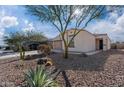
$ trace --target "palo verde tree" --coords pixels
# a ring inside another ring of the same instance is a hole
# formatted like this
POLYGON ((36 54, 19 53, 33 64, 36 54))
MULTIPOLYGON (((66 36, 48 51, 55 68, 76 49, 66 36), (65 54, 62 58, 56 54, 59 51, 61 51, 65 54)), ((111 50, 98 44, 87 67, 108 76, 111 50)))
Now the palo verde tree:
POLYGON ((22 42, 27 39, 26 38, 22 33, 16 32, 12 32, 14 33, 9 33, 9 35, 8 36, 4 36, 4 42, 12 48, 10 49, 13 49, 17 51, 18 50, 20 54, 20 59, 23 60, 24 60, 25 54, 24 47, 23 49, 22 42))
POLYGON ((24 31, 26 32, 22 31, 17 31, 19 32, 12 32, 10 33, 6 36, 4 36, 4 42, 8 45, 14 50, 18 51, 20 54, 20 59, 23 60, 24 60, 25 56, 25 52, 24 43, 27 42, 32 41, 30 42, 34 41, 39 42, 47 40, 47 39, 41 32, 33 31, 24 31))
MULTIPOLYGON (((76 36, 80 33, 81 30, 78 30, 78 31, 75 29, 85 29, 87 27, 88 23, 89 23, 93 20, 97 18, 101 18, 103 14, 105 17, 108 11, 107 6, 89 6, 81 5, 83 6, 75 5, 77 6, 69 5, 54 5, 52 6, 26 6, 27 9, 30 14, 35 16, 38 17, 38 18, 41 22, 50 23, 59 31, 61 38, 64 44, 64 58, 68 58, 68 48, 70 44, 75 37, 76 36), (73 27, 75 30, 71 39, 69 41, 65 36, 66 32, 70 27, 70 25, 73 25, 73 27)), ((111 12, 110 10, 109 12, 111 12)))

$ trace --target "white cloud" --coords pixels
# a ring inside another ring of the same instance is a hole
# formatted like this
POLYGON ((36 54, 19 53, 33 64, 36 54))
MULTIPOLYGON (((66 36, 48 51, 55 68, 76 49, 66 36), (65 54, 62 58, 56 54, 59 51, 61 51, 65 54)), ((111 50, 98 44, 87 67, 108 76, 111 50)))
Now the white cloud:
POLYGON ((92 24, 87 27, 88 30, 94 33, 107 33, 110 37, 112 40, 117 41, 124 41, 124 14, 121 16, 120 17, 115 14, 117 13, 113 14, 115 13, 111 14, 114 16, 111 16, 106 20, 102 20, 98 22, 98 20, 96 23, 92 24), (109 20, 108 19, 112 19, 112 18, 116 21, 113 23, 109 20))
POLYGON ((35 28, 33 24, 34 23, 29 22, 28 20, 24 20, 25 26, 25 27, 21 29, 24 31, 30 31, 35 30, 35 28))
POLYGON ((4 16, 5 14, 5 10, 1 10, 0 14, 0 18, 4 16))
POLYGON ((0 13, 0 45, 3 45, 3 43, 4 45, 3 38, 5 34, 5 28, 14 27, 12 26, 17 26, 19 24, 17 18, 18 17, 12 16, 7 16, 5 11, 3 10, 1 10, 0 13))
POLYGON ((28 20, 24 20, 25 25, 26 25, 30 22, 28 20))
POLYGON ((111 32, 114 27, 113 24, 110 23, 106 21, 101 20, 103 21, 97 22, 89 27, 92 31, 94 33, 106 33, 111 30, 111 32))
POLYGON ((115 22, 119 15, 118 15, 117 11, 114 11, 110 13, 109 14, 108 20, 112 22, 115 22))
POLYGON ((17 18, 13 16, 4 16, 1 20, 1 25, 4 27, 9 28, 7 27, 17 26, 18 24, 17 18))
POLYGON ((116 22, 116 26, 119 26, 117 27, 123 28, 124 26, 124 13, 122 16, 118 18, 116 22))

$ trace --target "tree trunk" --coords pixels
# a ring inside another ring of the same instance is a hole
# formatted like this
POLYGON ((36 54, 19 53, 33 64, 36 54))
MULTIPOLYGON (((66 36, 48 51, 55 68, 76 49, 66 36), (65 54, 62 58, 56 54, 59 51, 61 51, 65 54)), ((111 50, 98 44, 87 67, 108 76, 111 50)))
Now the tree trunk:
POLYGON ((64 54, 63 55, 66 60, 68 57, 68 45, 67 44, 68 40, 66 41, 65 37, 64 39, 64 34, 60 34, 62 35, 62 39, 64 42, 64 54))
POLYGON ((22 58, 24 61, 25 57, 25 52, 26 51, 22 50, 22 58))
POLYGON ((22 59, 22 53, 19 49, 20 55, 20 59, 22 59))
POLYGON ((25 56, 25 50, 21 47, 23 46, 19 46, 20 58, 22 60, 24 60, 25 56))
POLYGON ((68 46, 65 46, 64 53, 64 58, 67 59, 68 57, 68 46))

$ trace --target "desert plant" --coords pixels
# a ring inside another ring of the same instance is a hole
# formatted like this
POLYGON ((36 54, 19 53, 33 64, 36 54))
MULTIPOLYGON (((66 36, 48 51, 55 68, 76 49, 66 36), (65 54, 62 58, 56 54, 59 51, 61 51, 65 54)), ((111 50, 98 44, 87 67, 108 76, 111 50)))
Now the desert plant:
POLYGON ((23 46, 20 45, 19 47, 20 59, 23 60, 25 59, 25 48, 24 50, 23 46))
POLYGON ((31 41, 32 43, 32 41, 37 42, 39 42, 46 41, 47 39, 41 32, 33 31, 29 31, 25 32, 21 31, 16 31, 18 32, 13 32, 7 33, 9 34, 4 36, 4 40, 5 44, 6 44, 11 47, 11 48, 15 50, 16 48, 16 51, 19 51, 19 46, 22 45, 24 46, 26 41, 27 42, 31 41))
POLYGON ((9 46, 15 51, 15 50, 19 52, 20 56, 20 59, 23 60, 24 60, 25 56, 25 50, 26 50, 24 46, 26 45, 24 43, 28 41, 35 41, 39 42, 43 41, 47 39, 42 33, 34 31, 28 31, 26 32, 12 32, 7 35, 9 36, 5 36, 4 39, 5 43, 9 46))
POLYGON ((51 50, 50 46, 45 44, 40 44, 42 45, 39 45, 37 49, 38 49, 38 53, 42 53, 46 55, 46 56, 50 54, 51 50))
POLYGON ((57 83, 51 78, 50 77, 46 72, 44 68, 40 66, 37 66, 36 69, 33 70, 32 67, 26 75, 25 73, 25 78, 29 87, 50 87, 57 86, 57 83))

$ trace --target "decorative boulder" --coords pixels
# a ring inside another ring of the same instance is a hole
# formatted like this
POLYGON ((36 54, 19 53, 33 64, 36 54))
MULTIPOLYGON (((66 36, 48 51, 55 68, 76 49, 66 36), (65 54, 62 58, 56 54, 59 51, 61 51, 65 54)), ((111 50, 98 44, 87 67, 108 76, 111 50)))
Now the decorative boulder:
POLYGON ((53 62, 51 61, 47 61, 45 65, 46 66, 52 66, 53 64, 53 62))
POLYGON ((51 58, 44 57, 39 59, 38 58, 37 64, 39 65, 52 66, 53 64, 53 62, 51 58))
POLYGON ((47 59, 40 58, 42 59, 38 59, 37 62, 38 65, 42 65, 46 63, 47 61, 47 59))

